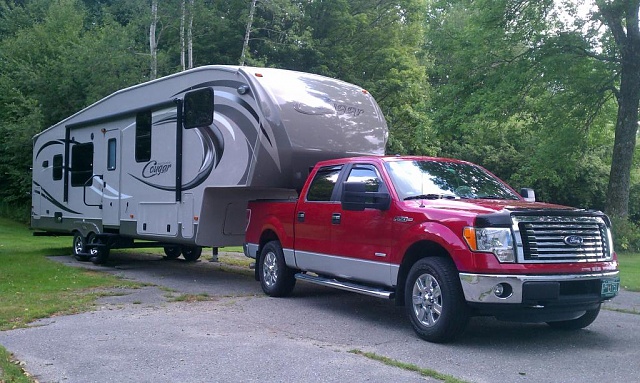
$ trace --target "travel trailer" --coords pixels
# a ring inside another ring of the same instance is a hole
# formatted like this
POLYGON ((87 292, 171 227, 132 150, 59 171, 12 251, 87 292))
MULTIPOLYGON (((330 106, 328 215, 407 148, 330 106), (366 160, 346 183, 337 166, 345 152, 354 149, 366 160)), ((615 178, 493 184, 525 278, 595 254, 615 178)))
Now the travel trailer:
POLYGON ((32 227, 42 234, 73 235, 73 254, 80 260, 104 262, 112 248, 139 247, 164 247, 167 257, 196 260, 204 247, 242 245, 247 221, 246 203, 251 200, 296 197, 313 165, 321 160, 351 156, 383 155, 388 133, 386 122, 373 97, 360 87, 327 77, 278 69, 223 66, 204 66, 121 90, 97 102, 35 136, 33 144, 32 227))

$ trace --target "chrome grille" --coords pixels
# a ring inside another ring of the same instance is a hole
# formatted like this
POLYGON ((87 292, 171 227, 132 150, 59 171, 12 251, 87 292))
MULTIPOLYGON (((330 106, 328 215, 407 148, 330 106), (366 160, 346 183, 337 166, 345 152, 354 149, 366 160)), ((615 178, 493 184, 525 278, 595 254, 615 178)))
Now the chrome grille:
POLYGON ((602 219, 598 217, 548 216, 530 217, 526 216, 514 217, 514 229, 520 233, 519 250, 520 261, 527 263, 562 262, 592 262, 608 260, 610 256, 607 227, 602 219))

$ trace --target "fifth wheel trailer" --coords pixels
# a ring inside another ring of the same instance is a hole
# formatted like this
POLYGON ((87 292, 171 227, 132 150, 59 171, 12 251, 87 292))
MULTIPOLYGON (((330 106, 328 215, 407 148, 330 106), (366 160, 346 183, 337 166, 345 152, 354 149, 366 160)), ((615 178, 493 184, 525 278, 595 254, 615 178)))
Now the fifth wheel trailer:
POLYGON ((320 160, 351 156, 383 154, 388 135, 386 122, 373 97, 360 87, 327 77, 278 69, 225 66, 204 66, 118 91, 34 136, 31 226, 41 234, 73 234, 74 253, 77 259, 104 262, 111 248, 161 246, 169 258, 181 255, 190 260, 198 259, 203 246, 243 245, 247 201, 268 198, 293 198, 302 187, 310 168, 320 160))

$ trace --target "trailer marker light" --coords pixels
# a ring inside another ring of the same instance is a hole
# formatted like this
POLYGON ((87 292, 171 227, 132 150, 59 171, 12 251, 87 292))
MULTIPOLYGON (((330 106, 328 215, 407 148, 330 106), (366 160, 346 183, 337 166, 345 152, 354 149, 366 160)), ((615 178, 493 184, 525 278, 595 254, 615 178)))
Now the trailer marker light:
POLYGON ((264 76, 260 73, 255 73, 255 76, 261 78, 264 76))
POLYGON ((130 218, 133 219, 134 217, 134 215, 132 214, 130 214, 130 218))
POLYGON ((369 94, 369 92, 367 90, 363 89, 362 88, 362 93, 365 94, 369 94))
POLYGON ((199 217, 197 216, 195 216, 193 217, 194 221, 198 221, 199 219, 199 217))

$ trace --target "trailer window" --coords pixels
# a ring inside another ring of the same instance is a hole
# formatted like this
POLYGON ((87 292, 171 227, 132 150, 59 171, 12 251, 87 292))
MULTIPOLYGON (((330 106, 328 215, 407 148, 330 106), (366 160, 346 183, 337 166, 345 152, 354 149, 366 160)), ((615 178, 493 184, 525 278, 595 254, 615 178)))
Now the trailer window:
POLYGON ((116 139, 112 138, 108 140, 107 157, 107 170, 112 171, 116 169, 116 156, 117 152, 116 139))
POLYGON ((152 117, 151 111, 138 113, 136 116, 136 131, 135 154, 135 158, 137 162, 146 162, 151 160, 151 139, 152 117))
POLYGON ((60 154, 53 156, 53 173, 52 171, 53 176, 53 180, 60 180, 62 179, 63 171, 63 156, 60 154))
POLYGON ((71 186, 85 186, 92 179, 93 173, 93 154, 94 148, 93 143, 87 143, 83 144, 77 144, 72 147, 71 170, 71 186))
POLYGON ((333 166, 319 169, 314 178, 309 188, 307 195, 307 201, 331 201, 335 185, 341 170, 341 166, 333 166))

